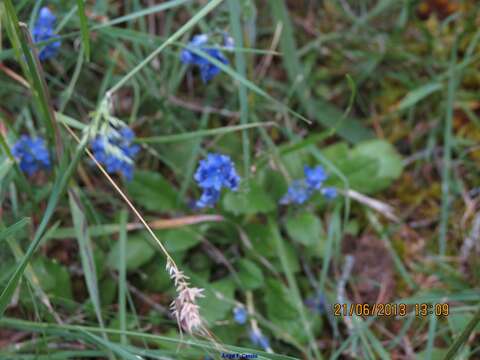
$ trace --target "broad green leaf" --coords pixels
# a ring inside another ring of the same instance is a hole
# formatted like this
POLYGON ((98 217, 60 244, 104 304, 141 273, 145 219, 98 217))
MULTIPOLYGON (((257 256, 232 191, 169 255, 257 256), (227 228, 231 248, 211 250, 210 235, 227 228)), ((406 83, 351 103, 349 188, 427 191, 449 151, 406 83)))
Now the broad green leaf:
POLYGON ((256 182, 250 181, 248 186, 244 190, 243 188, 236 192, 229 192, 224 196, 223 203, 225 210, 239 216, 243 214, 250 215, 260 213, 267 213, 273 211, 276 207, 274 202, 268 193, 256 182))
MULTIPOLYGON (((336 166, 339 171, 346 177, 351 188, 363 193, 370 194, 385 189, 395 180, 400 176, 403 168, 403 162, 401 156, 391 144, 383 140, 370 140, 361 143, 350 150, 345 143, 341 143, 329 146, 322 151, 323 155, 336 166)), ((342 180, 332 175, 331 179, 327 180, 327 184, 338 186, 343 186, 342 180)))
POLYGON ((360 143, 360 144, 355 147, 352 153, 352 157, 363 156, 374 158, 379 162, 379 169, 376 175, 379 179, 394 180, 400 176, 403 168, 402 158, 393 146, 387 141, 377 139, 360 143))
MULTIPOLYGON (((198 304, 200 307, 201 314, 208 322, 212 323, 216 321, 231 318, 231 312, 233 308, 233 304, 229 301, 218 299, 211 291, 207 291, 205 298, 199 298, 198 304)), ((234 298, 234 294, 235 286, 233 280, 226 278, 209 284, 209 290, 213 290, 218 292, 227 298, 232 299, 234 298)))
POLYGON ((176 192, 169 182, 166 180, 158 173, 146 171, 136 171, 133 180, 127 184, 127 188, 130 195, 134 202, 148 210, 155 211, 165 211, 177 208, 176 207, 176 192))
POLYGON ((325 234, 324 233, 321 222, 316 216, 311 213, 307 212, 302 212, 302 213, 289 216, 286 220, 286 229, 288 234, 293 240, 298 242, 306 246, 311 246, 316 244, 320 241, 320 237, 325 234))
MULTIPOLYGON (((126 247, 126 266, 129 271, 138 269, 152 259, 156 253, 154 248, 148 241, 142 233, 128 236, 126 247)), ((109 254, 107 262, 111 269, 117 269, 119 264, 117 264, 120 254, 119 242, 116 242, 109 254)))
POLYGON ((263 224, 257 223, 252 223, 246 225, 244 229, 245 230, 252 245, 253 250, 265 257, 269 258, 276 257, 276 250, 273 238, 269 227, 263 224))
POLYGON ((201 238, 199 234, 194 231, 193 229, 186 227, 177 229, 162 231, 155 231, 156 235, 161 239, 167 250, 167 251, 172 252, 185 251, 201 242, 201 238))
POLYGON ((242 259, 237 262, 238 270, 238 276, 242 284, 242 287, 246 290, 251 290, 256 289, 262 286, 264 282, 263 274, 261 269, 253 262, 247 259, 242 259))

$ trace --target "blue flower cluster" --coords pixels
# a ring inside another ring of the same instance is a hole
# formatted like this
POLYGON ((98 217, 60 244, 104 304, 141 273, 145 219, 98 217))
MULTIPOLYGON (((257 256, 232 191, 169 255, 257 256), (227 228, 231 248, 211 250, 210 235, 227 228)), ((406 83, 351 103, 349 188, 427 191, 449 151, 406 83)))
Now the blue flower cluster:
POLYGON ((133 176, 134 166, 133 160, 140 149, 140 145, 131 144, 135 137, 134 131, 127 127, 123 127, 117 131, 112 129, 107 135, 99 135, 90 143, 95 157, 101 164, 105 166, 107 172, 111 174, 116 173, 121 173, 127 180, 131 180, 133 176))
POLYGON ((215 153, 208 153, 206 159, 201 160, 197 169, 194 175, 194 179, 203 190, 201 197, 196 203, 196 207, 203 208, 209 206, 213 206, 219 199, 222 188, 227 188, 236 191, 238 187, 241 178, 237 174, 233 163, 229 156, 215 153))
POLYGON ((288 189, 286 194, 281 198, 280 203, 285 205, 293 203, 300 204, 304 203, 312 196, 315 191, 320 191, 326 199, 331 200, 337 196, 337 192, 335 188, 329 187, 323 187, 323 183, 328 177, 323 167, 319 165, 313 168, 306 166, 304 168, 304 173, 305 179, 299 180, 294 180, 288 189))
MULTIPOLYGON (((213 64, 205 58, 191 51, 193 49, 198 49, 208 54, 208 55, 224 64, 229 64, 228 59, 224 56, 220 50, 206 47, 210 36, 204 34, 193 36, 192 40, 188 44, 186 49, 181 52, 180 57, 182 63, 190 65, 195 65, 199 67, 202 80, 206 83, 215 77, 221 71, 219 67, 213 64)), ((225 39, 227 46, 231 46, 231 38, 227 37, 225 39)))
MULTIPOLYGON (((47 41, 53 38, 60 38, 54 34, 54 29, 53 29, 56 19, 55 15, 50 11, 48 7, 42 7, 39 13, 39 15, 32 32, 33 36, 33 41, 36 43, 40 42, 47 41)), ((62 43, 58 40, 50 43, 42 48, 39 53, 39 60, 44 61, 53 57, 57 54, 58 50, 62 43)))
POLYGON ((23 134, 18 141, 14 145, 12 149, 12 154, 19 162, 20 169, 30 176, 42 169, 49 170, 51 167, 50 155, 46 147, 45 141, 41 138, 32 138, 23 134))

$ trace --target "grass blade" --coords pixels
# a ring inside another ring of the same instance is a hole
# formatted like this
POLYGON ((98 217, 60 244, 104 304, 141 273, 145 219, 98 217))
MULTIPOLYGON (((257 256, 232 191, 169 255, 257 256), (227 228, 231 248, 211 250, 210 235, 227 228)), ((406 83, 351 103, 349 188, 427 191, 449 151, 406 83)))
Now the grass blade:
POLYGON ((78 15, 80 20, 81 35, 83 44, 83 46, 85 53, 85 57, 88 62, 90 58, 90 33, 88 24, 88 20, 86 16, 85 11, 84 0, 77 0, 78 15))
MULTIPOLYGON (((228 0, 229 11, 230 15, 230 22, 235 43, 235 46, 243 47, 243 37, 241 23, 241 13, 242 13, 239 2, 235 0, 228 0)), ((240 83, 238 96, 240 103, 240 116, 241 124, 244 125, 248 124, 249 111, 246 86, 242 83, 240 83)), ((250 167, 250 145, 247 131, 242 131, 243 161, 244 159, 244 173, 247 174, 250 167)), ((246 78, 246 63, 244 53, 235 50, 235 63, 238 74, 244 78, 246 78)))
MULTIPOLYGON (((75 234, 77 239, 80 255, 81 262, 89 295, 99 324, 101 328, 104 328, 104 322, 102 316, 101 310, 100 295, 98 285, 97 272, 94 259, 93 247, 91 241, 88 230, 88 226, 79 195, 79 188, 73 187, 68 191, 71 212, 74 226, 75 234)), ((106 341, 107 340, 105 332, 103 335, 106 341)))
POLYGON ((231 126, 227 126, 219 128, 214 129, 202 130, 192 132, 170 135, 153 137, 143 138, 138 138, 136 142, 143 143, 156 143, 154 144, 177 142, 194 139, 194 138, 218 135, 222 135, 227 133, 245 130, 253 128, 261 127, 276 126, 276 124, 272 122, 267 122, 263 123, 259 122, 254 123, 231 126))
POLYGON ((0 231, 0 241, 1 241, 14 234, 19 231, 30 222, 30 218, 23 218, 14 224, 0 231))
POLYGON ((300 62, 294 38, 294 33, 289 15, 284 0, 278 0, 269 2, 275 21, 282 24, 283 30, 280 42, 280 48, 282 52, 284 64, 290 80, 296 87, 296 94, 298 99, 311 118, 314 118, 324 126, 331 128, 336 128, 337 133, 348 141, 355 143, 373 137, 371 131, 366 128, 357 120, 350 118, 343 118, 342 112, 337 109, 323 100, 313 99, 311 92, 305 80, 302 64, 300 62))
POLYGON ((47 206, 40 223, 35 233, 34 237, 27 250, 24 257, 23 257, 0 295, 0 317, 2 317, 24 272, 26 267, 40 243, 43 235, 59 201, 61 196, 64 192, 69 181, 82 155, 87 142, 87 138, 84 139, 79 146, 78 146, 74 156, 64 173, 60 172, 52 188, 51 194, 49 198, 47 206))
POLYGON ((118 309, 119 315, 120 331, 122 331, 121 338, 121 343, 125 345, 127 342, 127 338, 124 332, 127 330, 126 305, 126 254, 127 226, 127 218, 128 214, 124 209, 120 214, 120 218, 119 222, 120 226, 119 242, 120 248, 119 254, 118 271, 119 272, 118 279, 119 286, 118 295, 118 309))

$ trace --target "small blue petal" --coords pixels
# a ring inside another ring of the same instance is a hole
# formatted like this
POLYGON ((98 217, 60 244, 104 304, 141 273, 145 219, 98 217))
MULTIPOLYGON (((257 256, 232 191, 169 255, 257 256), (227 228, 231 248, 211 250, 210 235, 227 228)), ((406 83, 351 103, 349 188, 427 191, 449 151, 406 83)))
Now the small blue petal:
POLYGON ((233 311, 234 317, 235 322, 242 325, 246 323, 247 319, 248 316, 245 308, 243 307, 235 307, 233 311))
POLYGON ((280 204, 286 205, 291 203, 302 204, 306 202, 311 196, 311 192, 305 182, 301 180, 294 180, 288 189, 286 195, 284 195, 280 201, 280 204))
POLYGON ((328 200, 332 200, 332 199, 336 198, 337 194, 337 192, 336 188, 330 187, 325 187, 327 188, 322 188, 321 191, 322 195, 328 200))

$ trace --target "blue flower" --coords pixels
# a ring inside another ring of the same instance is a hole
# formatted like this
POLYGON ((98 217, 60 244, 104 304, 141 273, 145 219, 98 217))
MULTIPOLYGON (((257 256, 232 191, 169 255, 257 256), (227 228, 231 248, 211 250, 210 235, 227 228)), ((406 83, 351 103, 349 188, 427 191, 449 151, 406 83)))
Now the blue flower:
POLYGON ((196 205, 201 208, 208 206, 213 206, 218 201, 220 194, 222 188, 227 188, 236 191, 240 182, 240 178, 237 174, 233 163, 229 156, 215 153, 208 153, 206 159, 201 160, 197 169, 194 175, 194 179, 203 190, 203 193, 196 205))
MULTIPOLYGON (((53 38, 57 39, 59 36, 54 34, 54 29, 53 29, 56 19, 52 12, 50 11, 48 7, 42 7, 39 13, 39 15, 32 32, 33 37, 33 41, 36 43, 40 42, 47 41, 53 38)), ((39 58, 42 62, 56 55, 61 44, 59 40, 50 43, 42 48, 39 53, 39 58)))
POLYGON ((131 143, 135 137, 134 131, 127 127, 123 127, 118 131, 112 129, 107 135, 99 135, 90 143, 95 157, 106 169, 107 172, 111 174, 116 173, 121 173, 127 180, 131 180, 133 176, 134 166, 133 160, 140 149, 140 146, 131 143))
POLYGON ((310 189, 319 190, 325 180, 327 179, 327 175, 323 167, 319 165, 314 168, 311 168, 307 166, 304 166, 305 181, 310 189))
POLYGON ((324 187, 326 188, 322 188, 321 191, 322 195, 328 200, 332 200, 333 199, 337 196, 337 192, 336 188, 330 187, 324 187))
POLYGON ((229 64, 228 59, 224 56, 222 52, 216 49, 206 47, 209 37, 205 34, 201 34, 193 37, 192 39, 188 44, 188 48, 183 50, 180 55, 182 63, 190 65, 195 65, 199 67, 203 82, 206 83, 215 77, 221 71, 219 67, 213 64, 207 59, 191 51, 191 49, 198 49, 206 53, 211 57, 219 61, 224 64, 229 64))
POLYGON ((270 347, 269 341, 268 338, 261 333, 260 330, 252 330, 254 329, 250 330, 249 335, 251 341, 254 345, 259 346, 264 350, 267 351, 270 347))
POLYGON ((304 181, 300 180, 294 180, 288 189, 286 194, 281 198, 280 203, 284 205, 292 203, 301 204, 305 203, 309 199, 311 194, 310 190, 304 181))
POLYGON ((51 168, 50 155, 46 147, 44 139, 38 138, 32 138, 25 135, 22 135, 18 141, 14 145, 12 149, 12 153, 19 162, 20 169, 30 176, 39 170, 43 169, 47 170, 51 168))
POLYGON ((323 196, 328 200, 330 200, 336 197, 337 193, 336 189, 332 187, 323 187, 323 184, 328 177, 323 167, 319 165, 313 168, 306 166, 304 168, 304 173, 305 179, 299 180, 294 180, 288 189, 286 194, 280 199, 280 204, 284 205, 293 203, 300 204, 304 203, 313 195, 315 191, 320 191, 323 196))
POLYGON ((234 317, 235 322, 242 325, 246 323, 247 319, 248 316, 245 308, 240 306, 236 307, 235 307, 233 311, 234 317))
POLYGON ((220 197, 220 191, 216 190, 213 188, 208 188, 204 189, 200 198, 196 203, 196 207, 200 208, 209 207, 213 207, 220 197))

